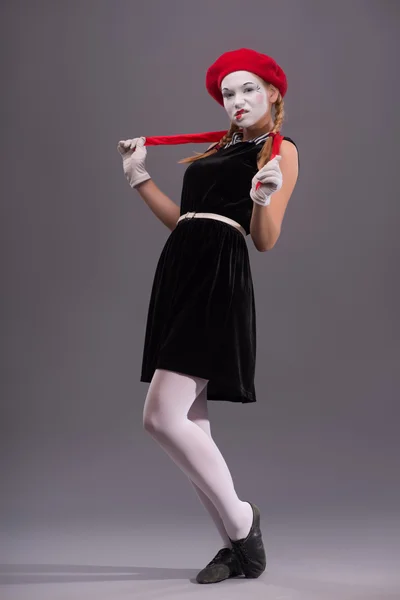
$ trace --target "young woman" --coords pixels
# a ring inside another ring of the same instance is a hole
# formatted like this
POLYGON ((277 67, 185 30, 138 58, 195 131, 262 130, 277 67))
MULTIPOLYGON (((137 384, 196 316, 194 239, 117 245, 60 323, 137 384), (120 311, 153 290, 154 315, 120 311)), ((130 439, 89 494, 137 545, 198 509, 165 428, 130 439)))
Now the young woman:
POLYGON ((221 535, 224 545, 197 576, 198 583, 210 583, 240 575, 250 578, 258 577, 267 567, 260 525, 260 511, 255 504, 239 499, 228 467, 211 435, 207 401, 216 400, 247 403, 256 401, 254 382, 256 354, 256 320, 252 278, 245 236, 250 235, 256 249, 262 252, 272 249, 278 240, 285 211, 298 177, 298 155, 296 145, 290 138, 279 136, 284 114, 283 98, 288 87, 285 73, 272 58, 249 49, 242 48, 221 55, 207 71, 206 86, 211 96, 224 106, 230 121, 230 128, 218 143, 210 146, 206 152, 180 161, 189 164, 184 176, 180 208, 159 190, 145 168, 146 149, 144 137, 120 141, 118 145, 126 177, 154 213, 171 231, 163 249, 157 266, 151 293, 144 346, 141 381, 150 382, 144 408, 144 427, 168 454, 189 479, 221 535), (280 140, 280 152, 272 159, 273 143, 280 140))

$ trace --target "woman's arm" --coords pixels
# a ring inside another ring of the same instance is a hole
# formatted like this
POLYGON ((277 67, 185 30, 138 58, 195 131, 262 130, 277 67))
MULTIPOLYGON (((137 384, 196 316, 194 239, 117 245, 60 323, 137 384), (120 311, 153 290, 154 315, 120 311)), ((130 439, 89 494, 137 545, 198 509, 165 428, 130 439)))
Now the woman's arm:
MULTIPOLYGON (((180 208, 158 188, 152 179, 149 179, 135 187, 135 188, 152 211, 169 229, 173 230, 176 226, 180 213, 180 208)), ((207 151, 213 147, 219 142, 215 142, 208 147, 207 151)))
POLYGON ((136 190, 152 211, 161 221, 165 225, 172 231, 175 227, 180 214, 180 208, 157 187, 146 169, 145 163, 147 152, 145 145, 146 138, 144 136, 126 140, 119 140, 117 147, 118 151, 122 157, 124 172, 130 186, 136 190))
POLYGON ((159 189, 152 179, 149 179, 139 184, 135 188, 139 194, 152 211, 160 220, 164 224, 172 231, 176 226, 180 213, 180 207, 175 203, 159 189))
POLYGON ((256 249, 262 252, 272 249, 276 243, 280 235, 282 223, 288 202, 291 196, 298 178, 298 152, 295 145, 287 140, 283 140, 279 152, 282 157, 279 165, 282 173, 282 186, 280 190, 272 194, 270 204, 265 206, 254 203, 250 226, 250 233, 256 249))
MULTIPOLYGON (((176 227, 180 214, 180 207, 176 204, 158 188, 152 179, 149 179, 134 187, 152 211, 161 221, 165 225, 172 231, 176 227)), ((217 141, 208 147, 206 151, 217 145, 217 141)))

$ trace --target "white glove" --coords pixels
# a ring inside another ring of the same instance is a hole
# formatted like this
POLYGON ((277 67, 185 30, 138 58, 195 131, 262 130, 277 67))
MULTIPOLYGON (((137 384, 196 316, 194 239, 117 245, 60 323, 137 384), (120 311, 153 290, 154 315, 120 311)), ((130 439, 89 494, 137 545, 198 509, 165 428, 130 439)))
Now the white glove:
POLYGON ((251 199, 256 203, 265 206, 270 204, 272 194, 277 191, 282 187, 282 173, 280 169, 279 163, 281 159, 281 155, 277 155, 276 157, 265 164, 256 174, 253 178, 250 194, 251 199), (256 190, 256 186, 258 182, 261 182, 261 186, 256 190))
POLYGON ((125 140, 121 140, 118 144, 117 148, 123 159, 123 169, 126 177, 131 187, 134 188, 139 184, 151 178, 145 168, 145 160, 147 153, 146 147, 144 145, 147 138, 144 137, 125 140))

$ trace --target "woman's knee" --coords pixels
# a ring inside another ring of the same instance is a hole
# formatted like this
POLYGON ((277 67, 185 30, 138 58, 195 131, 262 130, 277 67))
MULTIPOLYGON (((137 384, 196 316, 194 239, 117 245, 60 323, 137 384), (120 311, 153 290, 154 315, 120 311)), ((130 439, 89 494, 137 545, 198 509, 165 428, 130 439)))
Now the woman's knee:
POLYGON ((143 427, 145 431, 151 434, 155 434, 160 433, 165 429, 163 421, 160 417, 155 411, 146 410, 146 406, 143 412, 143 427))
POLYGON ((158 398, 150 395, 146 400, 143 411, 143 424, 144 430, 154 436, 163 437, 168 437, 169 432, 174 428, 174 424, 177 419, 174 412, 163 405, 158 398))
POLYGON ((188 412, 197 419, 200 415, 204 417, 207 413, 207 400, 205 387, 207 380, 167 370, 157 369, 150 384, 144 405, 143 416, 143 426, 146 431, 152 434, 166 434, 179 426, 188 419, 188 412))

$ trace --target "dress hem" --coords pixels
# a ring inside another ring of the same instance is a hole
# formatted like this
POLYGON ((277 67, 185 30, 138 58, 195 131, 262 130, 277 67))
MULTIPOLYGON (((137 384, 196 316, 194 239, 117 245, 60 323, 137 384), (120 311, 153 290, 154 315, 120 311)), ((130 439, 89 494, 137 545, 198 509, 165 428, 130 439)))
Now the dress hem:
MULTIPOLYGON (((254 395, 246 391, 243 391, 240 396, 227 396, 223 397, 219 395, 214 394, 210 396, 207 390, 207 401, 227 401, 235 403, 241 403, 246 404, 251 403, 255 403, 256 399, 254 395)), ((140 382, 150 383, 152 379, 154 372, 157 368, 160 369, 170 370, 176 372, 191 376, 210 380, 210 377, 206 377, 204 374, 200 375, 198 373, 190 373, 186 370, 184 371, 181 369, 176 368, 163 362, 164 363, 158 363, 154 370, 152 375, 146 373, 142 373, 140 378, 140 382)))

